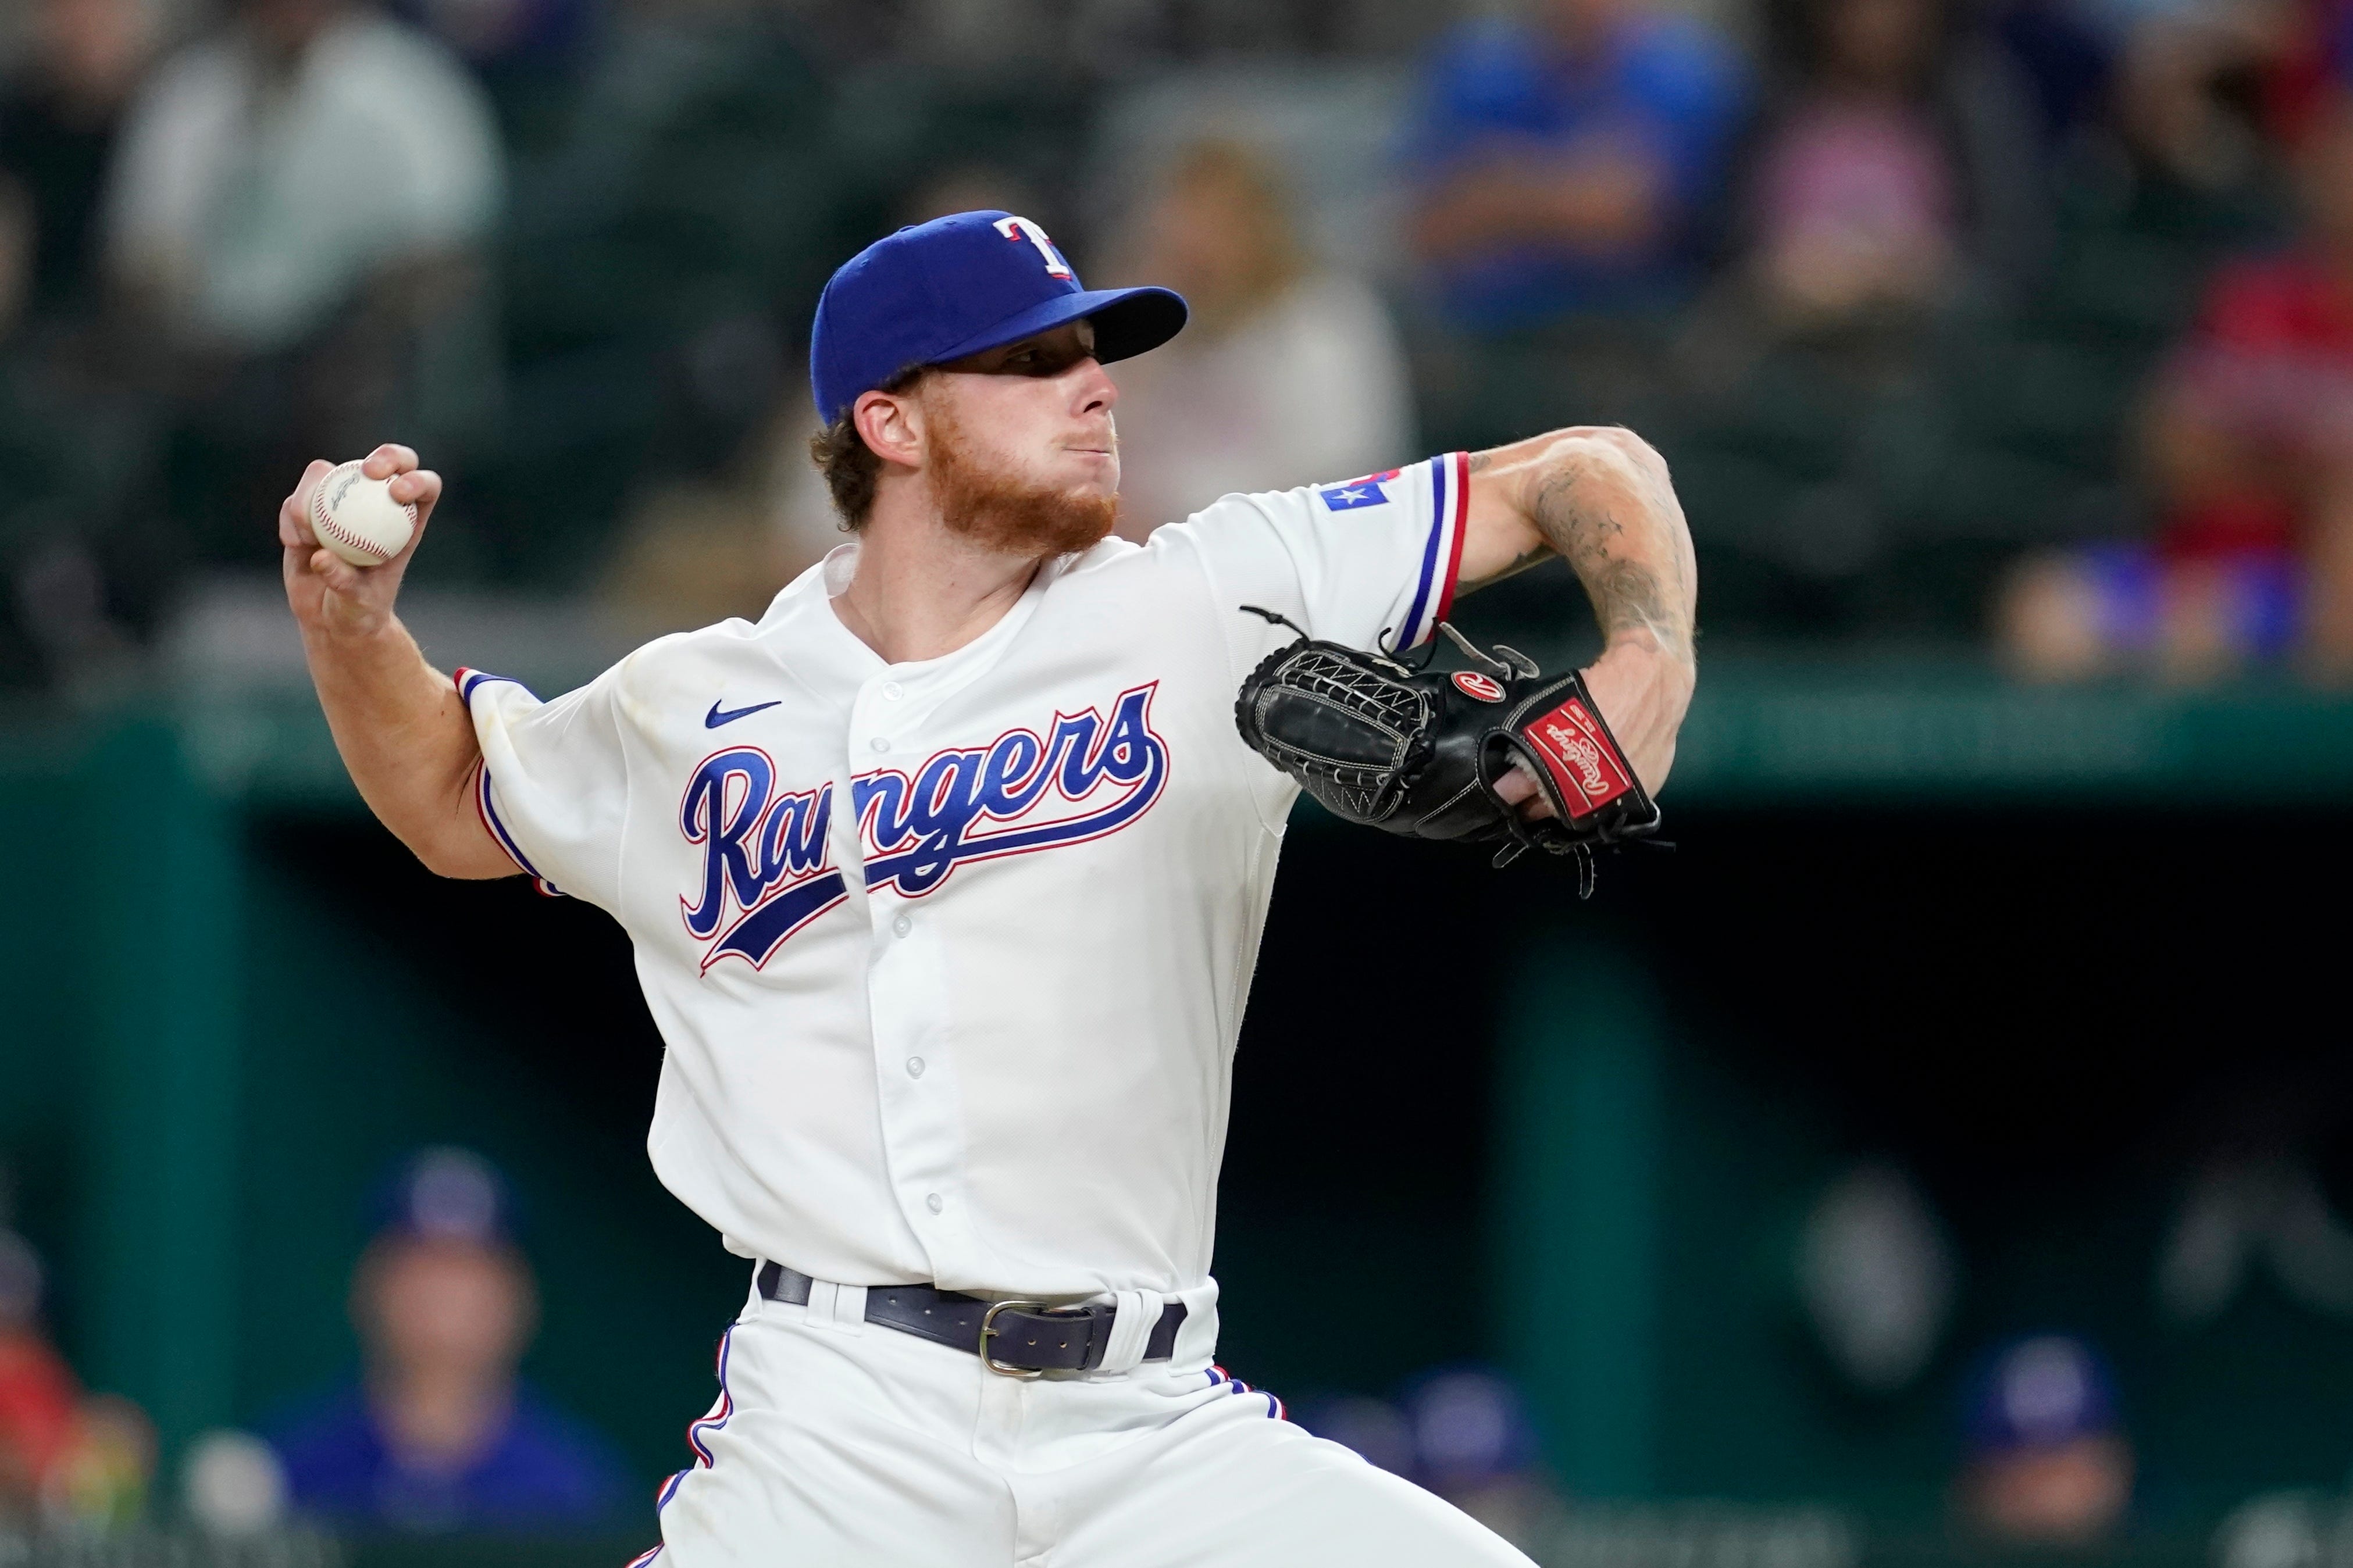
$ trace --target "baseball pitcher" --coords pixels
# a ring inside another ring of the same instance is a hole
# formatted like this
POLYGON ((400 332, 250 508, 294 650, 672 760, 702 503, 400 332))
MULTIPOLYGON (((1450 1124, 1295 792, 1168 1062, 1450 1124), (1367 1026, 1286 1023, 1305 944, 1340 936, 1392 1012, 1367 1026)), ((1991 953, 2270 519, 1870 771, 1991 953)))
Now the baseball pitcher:
MULTIPOLYGON (((1399 831, 1574 853, 1648 829, 1694 685, 1694 556, 1662 461, 1625 430, 1578 428, 1287 493, 1225 496, 1139 546, 1112 537, 1120 471, 1109 363, 1168 341, 1187 306, 1164 289, 1089 291, 1038 225, 981 211, 900 230, 843 265, 821 297, 811 349, 820 465, 850 539, 781 592, 762 617, 660 638, 552 701, 490 671, 431 669, 394 613, 396 592, 442 485, 406 448, 380 447, 365 470, 419 512, 417 536, 384 565, 356 568, 318 546, 307 516, 316 462, 280 515, 286 586, 336 743, 370 808, 435 872, 465 879, 525 874, 623 924, 666 1049, 648 1148, 659 1178, 751 1264, 747 1301, 719 1346, 719 1402, 688 1430, 692 1462, 659 1491, 658 1559, 679 1568, 1493 1564, 1527 1561, 1463 1514, 1286 1421, 1282 1403, 1215 1365, 1214 1207, 1233 1053, 1289 809, 1303 786, 1345 816, 1399 831), (1454 598, 1556 553, 1571 563, 1608 639, 1590 668, 1550 679, 1507 648, 1442 677, 1422 665, 1454 598)), ((1402 1258, 1398 1296, 1303 1298, 1283 1311, 1410 1317, 1419 1285, 1402 1258)))

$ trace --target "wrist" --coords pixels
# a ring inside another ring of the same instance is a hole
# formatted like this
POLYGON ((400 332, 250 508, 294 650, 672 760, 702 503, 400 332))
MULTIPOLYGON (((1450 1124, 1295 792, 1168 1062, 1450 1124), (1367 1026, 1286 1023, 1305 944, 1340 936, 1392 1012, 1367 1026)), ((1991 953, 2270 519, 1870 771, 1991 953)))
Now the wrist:
POLYGON ((331 613, 303 623, 301 629, 306 656, 315 674, 323 678, 332 672, 345 678, 369 681, 385 672, 415 663, 422 656, 399 619, 388 611, 375 611, 340 617, 331 613))
POLYGON ((314 614, 298 618, 306 643, 331 646, 343 652, 359 652, 377 642, 405 640, 406 634, 389 605, 372 605, 332 593, 322 595, 314 614))
POLYGON ((1688 635, 1671 629, 1666 630, 1644 625, 1618 629, 1606 638, 1602 658, 1616 655, 1628 659, 1654 660, 1677 666, 1688 673, 1696 671, 1688 635))

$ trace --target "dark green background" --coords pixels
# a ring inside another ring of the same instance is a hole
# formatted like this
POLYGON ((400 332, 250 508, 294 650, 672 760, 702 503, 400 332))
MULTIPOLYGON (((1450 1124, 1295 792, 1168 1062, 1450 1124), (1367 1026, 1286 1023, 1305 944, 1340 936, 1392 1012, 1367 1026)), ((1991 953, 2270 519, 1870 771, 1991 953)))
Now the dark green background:
MULTIPOLYGON (((1240 1052, 1219 1245, 1226 1364, 1287 1396, 1388 1388, 1438 1362, 1487 1358, 1525 1380, 1565 1483, 1586 1497, 1829 1498, 1905 1529, 1935 1522, 1954 1459, 1957 1392, 1971 1352, 2001 1335, 2054 1326, 2092 1331, 2115 1357, 2143 1460, 2143 1528, 2190 1531, 2259 1488, 2338 1485, 2353 1450, 2353 1330, 2251 1286, 2218 1323, 2182 1331, 2158 1320, 2149 1286, 2166 1205, 2236 1107, 2284 1099, 2301 1109, 2290 1130, 2332 1172, 2345 1104, 2328 894, 2352 868, 2353 730, 2346 706, 2288 692, 2019 694, 1965 670, 1862 674, 1720 664, 1670 798, 1675 852, 1613 859, 1590 906, 1544 868, 1493 875, 1473 858, 1303 818, 1293 831, 1240 1052), (1804 1339, 1789 1289, 1789 1245, 1805 1202, 1844 1162, 1870 1154, 1913 1168, 1954 1230, 1966 1268, 1957 1330, 1919 1386, 1884 1401, 1844 1392, 1804 1339)), ((556 1397, 612 1434, 648 1484, 682 1462, 678 1430, 712 1397, 709 1355, 747 1271, 654 1183, 640 1148, 659 1055, 617 931, 598 912, 503 885, 441 884, 417 868, 337 785, 317 722, 290 700, 14 731, 0 753, 0 1146, 19 1176, 19 1223, 56 1264, 58 1332, 92 1384, 138 1396, 173 1443, 212 1423, 259 1423, 350 1364, 343 1298, 367 1187, 394 1155, 427 1141, 472 1144, 514 1173, 548 1304, 531 1371, 556 1397)))

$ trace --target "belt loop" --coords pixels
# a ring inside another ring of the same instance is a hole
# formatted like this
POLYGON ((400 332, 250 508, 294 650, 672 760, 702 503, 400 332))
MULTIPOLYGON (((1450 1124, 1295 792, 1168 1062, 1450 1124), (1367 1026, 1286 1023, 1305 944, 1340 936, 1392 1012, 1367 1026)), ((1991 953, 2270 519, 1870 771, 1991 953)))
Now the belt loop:
POLYGON ((1219 1286, 1213 1277, 1178 1295, 1189 1310, 1177 1333, 1172 1362, 1178 1366, 1207 1364, 1214 1359, 1219 1331, 1217 1307, 1219 1286))
POLYGON ((863 1333, 867 1288, 820 1280, 811 1280, 805 1321, 809 1326, 852 1334, 863 1333))
POLYGON ((1132 1290, 1114 1292, 1115 1313, 1104 1355, 1097 1370, 1104 1373, 1125 1373, 1141 1365, 1152 1330, 1157 1323, 1161 1310, 1161 1298, 1155 1293, 1132 1290))

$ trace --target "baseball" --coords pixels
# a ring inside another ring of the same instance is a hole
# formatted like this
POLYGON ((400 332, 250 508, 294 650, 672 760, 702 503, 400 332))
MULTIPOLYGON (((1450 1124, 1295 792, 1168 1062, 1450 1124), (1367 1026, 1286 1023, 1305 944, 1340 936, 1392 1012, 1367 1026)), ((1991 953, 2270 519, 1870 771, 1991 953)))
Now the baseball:
POLYGON ((389 481, 366 477, 361 460, 342 463, 321 479, 311 499, 308 521, 319 544, 353 566, 376 566, 400 552, 415 532, 417 513, 414 504, 396 502, 389 496, 389 481))

